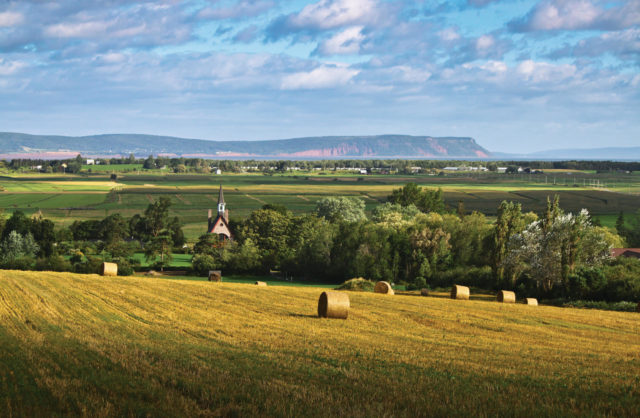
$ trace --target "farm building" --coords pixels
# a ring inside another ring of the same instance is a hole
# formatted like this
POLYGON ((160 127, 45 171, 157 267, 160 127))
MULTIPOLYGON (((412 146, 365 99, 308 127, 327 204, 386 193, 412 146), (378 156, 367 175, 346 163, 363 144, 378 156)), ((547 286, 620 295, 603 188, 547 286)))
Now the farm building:
POLYGON ((219 190, 218 207, 218 214, 214 220, 212 216, 212 211, 213 210, 209 209, 208 214, 208 233, 216 234, 222 239, 230 239, 231 235, 228 223, 228 209, 226 209, 226 204, 224 198, 222 186, 221 185, 219 190))
POLYGON ((616 257, 621 257, 619 256, 626 257, 636 258, 640 259, 640 248, 614 248, 612 249, 611 250, 611 256, 615 258, 616 257))

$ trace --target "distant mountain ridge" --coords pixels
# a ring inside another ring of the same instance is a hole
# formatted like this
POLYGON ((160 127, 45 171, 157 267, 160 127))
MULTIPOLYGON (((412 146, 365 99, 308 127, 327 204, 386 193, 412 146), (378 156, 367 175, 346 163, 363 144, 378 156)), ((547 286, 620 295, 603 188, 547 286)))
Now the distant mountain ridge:
POLYGON ((333 136, 251 141, 218 141, 138 134, 108 134, 77 137, 44 135, 32 135, 20 133, 0 132, 0 158, 42 158, 66 158, 80 153, 85 156, 127 156, 132 153, 137 156, 161 155, 209 158, 302 158, 306 159, 327 158, 489 158, 492 154, 469 137, 441 137, 398 135, 356 136, 333 136))
POLYGON ((511 160, 608 160, 629 161, 640 160, 640 146, 636 147, 613 147, 591 148, 572 148, 548 150, 524 154, 493 152, 492 155, 494 159, 511 160))

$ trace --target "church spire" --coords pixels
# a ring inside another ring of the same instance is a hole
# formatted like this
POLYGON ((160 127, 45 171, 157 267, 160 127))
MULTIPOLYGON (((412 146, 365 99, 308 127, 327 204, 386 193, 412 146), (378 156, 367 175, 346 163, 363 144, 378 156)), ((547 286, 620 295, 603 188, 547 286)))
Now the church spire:
POLYGON ((219 204, 225 204, 223 192, 222 185, 220 184, 219 194, 218 203, 219 204))
POLYGON ((226 221, 227 217, 226 210, 225 211, 226 204, 224 200, 222 185, 220 185, 218 203, 218 215, 224 217, 226 221))

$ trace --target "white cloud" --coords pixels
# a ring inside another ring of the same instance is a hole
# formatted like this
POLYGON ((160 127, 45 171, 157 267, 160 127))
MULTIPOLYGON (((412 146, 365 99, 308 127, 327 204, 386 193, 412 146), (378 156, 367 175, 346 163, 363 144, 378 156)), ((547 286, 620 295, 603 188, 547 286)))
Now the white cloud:
POLYGON ((24 22, 24 17, 21 13, 11 12, 8 11, 0 13, 0 27, 9 27, 16 26, 24 22))
POLYGON ((576 75, 577 68, 573 65, 565 64, 555 64, 544 62, 538 62, 531 60, 527 60, 522 62, 517 66, 516 71, 524 80, 535 83, 550 82, 557 83, 572 77, 576 75))
POLYGON ((12 75, 18 72, 22 68, 26 66, 26 64, 22 62, 18 61, 10 61, 0 58, 0 76, 7 76, 12 75))
POLYGON ((318 52, 322 55, 341 55, 356 54, 360 51, 361 45, 365 38, 366 37, 362 34, 363 26, 356 26, 348 28, 343 31, 338 33, 321 43, 318 48, 318 52))
POLYGON ((625 2, 621 5, 615 5, 608 7, 599 7, 598 2, 587 0, 547 0, 537 5, 520 21, 512 22, 512 27, 517 30, 530 31, 601 29, 609 30, 626 28, 640 23, 640 1, 636 0, 625 2))
POLYGON ((476 41, 476 49, 480 51, 482 51, 487 50, 487 49, 492 47, 495 43, 495 39, 490 35, 484 35, 479 37, 476 41))
POLYGON ((61 23, 49 26, 44 31, 47 36, 58 38, 71 38, 94 37, 104 34, 111 25, 110 23, 103 21, 88 21, 90 22, 66 23, 61 23))
POLYGON ((459 39, 460 39, 460 35, 456 29, 452 27, 450 27, 438 32, 438 36, 439 36, 441 40, 448 42, 455 41, 459 39))
POLYGON ((347 84, 351 79, 357 75, 360 71, 344 67, 334 67, 322 66, 308 72, 299 72, 285 76, 282 80, 281 88, 285 90, 310 89, 319 89, 335 87, 347 84))
POLYGON ((378 9, 375 0, 321 0, 319 2, 305 6, 300 12, 289 17, 289 22, 292 26, 302 28, 330 29, 355 24, 367 23, 375 21, 378 17, 378 9))

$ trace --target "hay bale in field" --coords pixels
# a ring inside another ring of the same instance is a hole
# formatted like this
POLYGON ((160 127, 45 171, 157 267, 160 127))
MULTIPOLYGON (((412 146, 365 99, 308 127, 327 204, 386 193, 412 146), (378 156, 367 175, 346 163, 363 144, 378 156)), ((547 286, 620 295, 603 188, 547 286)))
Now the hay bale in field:
POLYGON ((260 286, 267 286, 267 283, 262 281, 257 281, 256 280, 255 285, 260 286))
POLYGON ((213 270, 215 271, 209 271, 208 278, 209 281, 220 282, 222 281, 221 271, 217 270, 213 270))
POLYGON ((104 276, 117 276, 118 269, 118 265, 116 263, 104 262, 103 261, 101 268, 101 275, 104 276))
POLYGON ((394 292, 391 286, 388 282, 384 281, 380 281, 375 284, 374 291, 376 293, 386 294, 390 295, 394 295, 394 292))
POLYGON ((497 298, 498 303, 499 302, 506 303, 515 303, 516 301, 516 297, 515 292, 511 291, 502 290, 498 293, 497 298))
POLYGON ((464 300, 469 300, 470 294, 470 292, 469 287, 458 285, 454 285, 451 290, 451 298, 453 299, 464 300))
POLYGON ((536 298, 526 298, 526 304, 532 306, 538 306, 538 302, 536 298))
POLYGON ((428 296, 429 294, 429 290, 425 288, 421 289, 421 293, 420 291, 421 296, 428 296))
POLYGON ((346 319, 347 317, 350 306, 349 295, 343 292, 329 291, 325 291, 320 296, 318 303, 318 316, 325 318, 333 318, 346 319))

